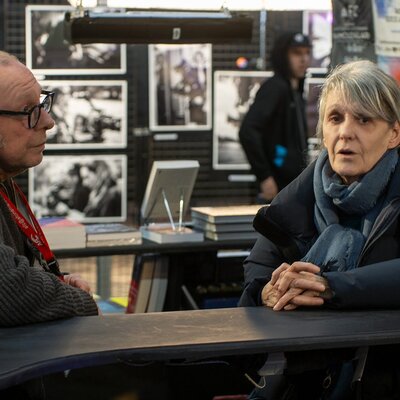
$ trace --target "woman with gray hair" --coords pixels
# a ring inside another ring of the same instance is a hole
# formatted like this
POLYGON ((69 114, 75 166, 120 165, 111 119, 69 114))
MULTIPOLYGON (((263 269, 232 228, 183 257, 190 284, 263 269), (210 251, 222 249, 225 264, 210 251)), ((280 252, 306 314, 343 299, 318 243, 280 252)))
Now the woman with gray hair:
MULTIPOLYGON (((262 305, 277 310, 294 310, 300 307, 320 307, 346 309, 364 308, 400 308, 400 168, 398 148, 400 141, 400 89, 396 81, 370 61, 358 61, 339 66, 333 70, 323 85, 319 103, 319 120, 317 130, 324 147, 317 159, 294 181, 279 193, 270 206, 260 210, 254 221, 255 228, 262 234, 244 263, 245 275, 245 287, 240 304, 244 306, 262 305)), ((289 380, 290 384, 279 389, 297 391, 296 398, 319 399, 353 399, 357 395, 351 387, 353 362, 324 365, 325 373, 311 373, 312 378, 289 380)), ((363 398, 382 398, 382 385, 386 385, 386 399, 397 398, 395 375, 399 374, 386 371, 397 366, 390 362, 382 363, 375 362, 385 350, 383 346, 380 350, 371 349, 362 386, 363 398), (368 376, 382 376, 374 384, 368 385, 368 376)), ((261 397, 254 396, 250 398, 282 398, 268 393, 261 397)))

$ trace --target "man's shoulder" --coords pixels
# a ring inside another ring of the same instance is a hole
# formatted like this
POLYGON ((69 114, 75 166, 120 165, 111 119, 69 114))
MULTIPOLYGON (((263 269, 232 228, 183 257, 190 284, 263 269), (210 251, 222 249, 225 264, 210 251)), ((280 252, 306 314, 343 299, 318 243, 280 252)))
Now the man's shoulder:
POLYGON ((270 95, 275 93, 276 94, 285 95, 286 93, 290 94, 290 88, 287 81, 285 81, 282 77, 275 75, 273 77, 266 79, 260 87, 259 92, 258 90, 258 95, 265 95, 270 96, 270 95))
POLYGON ((261 87, 268 86, 275 86, 285 88, 289 88, 289 83, 279 75, 274 75, 271 77, 266 79, 261 86, 261 87))

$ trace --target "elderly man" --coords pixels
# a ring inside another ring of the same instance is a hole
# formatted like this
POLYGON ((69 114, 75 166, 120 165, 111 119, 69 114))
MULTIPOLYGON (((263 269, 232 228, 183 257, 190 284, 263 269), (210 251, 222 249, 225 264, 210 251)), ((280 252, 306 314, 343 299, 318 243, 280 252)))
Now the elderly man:
POLYGON ((53 93, 43 91, 32 73, 13 56, 0 51, 0 86, 2 95, 0 99, 0 326, 12 326, 51 320, 80 315, 96 315, 98 311, 96 304, 91 295, 89 285, 77 275, 63 275, 31 210, 25 197, 12 178, 29 168, 36 166, 42 161, 46 140, 46 131, 54 126, 54 122, 49 114, 53 100, 53 93))
MULTIPOLYGON (((32 212, 24 195, 12 178, 25 170, 37 165, 42 161, 46 140, 46 131, 54 126, 54 122, 50 115, 54 93, 43 91, 32 73, 12 55, 0 51, 0 88, 2 95, 0 99, 0 327, 14 326, 75 316, 98 315, 98 308, 90 293, 90 286, 76 274, 64 275, 59 269, 58 264, 35 217, 32 212)), ((44 386, 40 379, 23 385, 11 388, 0 392, 0 399, 44 399, 44 386)))

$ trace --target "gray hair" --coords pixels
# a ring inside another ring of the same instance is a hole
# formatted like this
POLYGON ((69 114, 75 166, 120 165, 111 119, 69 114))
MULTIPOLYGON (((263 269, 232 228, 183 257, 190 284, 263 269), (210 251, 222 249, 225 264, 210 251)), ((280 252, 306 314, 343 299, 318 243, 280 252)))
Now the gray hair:
POLYGON ((322 129, 328 95, 333 91, 338 91, 344 101, 350 103, 354 113, 363 115, 367 117, 381 119, 385 121, 392 127, 400 118, 400 88, 396 80, 381 70, 377 65, 370 61, 364 60, 347 63, 339 66, 331 72, 322 86, 319 102, 319 118, 317 126, 317 136, 322 139, 323 134, 322 129))

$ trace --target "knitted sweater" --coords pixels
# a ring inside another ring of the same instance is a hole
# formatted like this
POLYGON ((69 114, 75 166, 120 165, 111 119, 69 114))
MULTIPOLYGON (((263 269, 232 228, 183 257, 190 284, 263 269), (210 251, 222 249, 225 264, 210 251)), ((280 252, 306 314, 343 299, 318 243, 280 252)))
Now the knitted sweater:
POLYGON ((0 327, 14 326, 75 316, 98 315, 97 304, 89 294, 80 289, 67 285, 54 275, 44 271, 40 266, 32 266, 36 257, 33 247, 29 246, 26 239, 17 226, 4 200, 0 196, 0 327))

